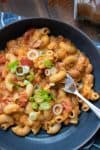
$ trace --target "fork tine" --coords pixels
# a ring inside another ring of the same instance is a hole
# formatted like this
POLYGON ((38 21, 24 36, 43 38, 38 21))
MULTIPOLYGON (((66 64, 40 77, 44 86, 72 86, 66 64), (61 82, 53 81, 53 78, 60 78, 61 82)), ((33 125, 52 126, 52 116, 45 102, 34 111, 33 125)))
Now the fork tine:
POLYGON ((73 93, 75 90, 74 88, 74 91, 72 91, 72 86, 73 84, 75 89, 76 86, 75 85, 74 79, 68 74, 67 73, 67 77, 65 81, 65 86, 64 90, 69 93, 73 93))
POLYGON ((67 73, 67 78, 68 78, 74 82, 74 79, 68 74, 67 73))
POLYGON ((72 77, 68 74, 67 75, 67 79, 66 77, 65 81, 67 85, 74 83, 74 81, 72 77))

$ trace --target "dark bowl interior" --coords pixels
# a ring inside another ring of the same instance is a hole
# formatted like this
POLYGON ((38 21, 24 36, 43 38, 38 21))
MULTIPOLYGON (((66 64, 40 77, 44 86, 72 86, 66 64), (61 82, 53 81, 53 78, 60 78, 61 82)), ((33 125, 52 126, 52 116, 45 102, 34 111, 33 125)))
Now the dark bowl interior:
MULTIPOLYGON (((80 116, 80 121, 78 125, 76 126, 71 125, 66 127, 64 126, 58 134, 51 136, 42 131, 37 135, 35 136, 31 134, 30 135, 23 138, 15 136, 11 131, 4 131, 0 130, 0 148, 3 148, 9 150, 19 150, 23 148, 25 150, 29 149, 30 150, 34 149, 35 150, 44 150, 45 148, 48 150, 55 150, 56 148, 59 150, 71 150, 76 149, 80 147, 90 139, 95 133, 98 129, 100 124, 99 120, 96 117, 90 110, 88 113, 82 113, 80 116)), ((77 29, 67 24, 66 24, 53 20, 41 18, 37 19, 26 19, 9 25, 1 30, 0 31, 0 47, 1 51, 6 45, 6 42, 17 37, 22 35, 26 30, 32 27, 40 28, 43 27, 49 27, 51 31, 51 34, 56 35, 63 35, 64 37, 69 39, 76 44, 77 47, 88 56, 94 67, 94 71, 93 71, 95 78, 95 84, 94 88, 98 91, 100 91, 100 68, 99 70, 100 64, 100 56, 96 48, 88 37, 83 33, 77 29)), ((99 108, 100 106, 100 101, 96 102, 95 103, 99 108)))

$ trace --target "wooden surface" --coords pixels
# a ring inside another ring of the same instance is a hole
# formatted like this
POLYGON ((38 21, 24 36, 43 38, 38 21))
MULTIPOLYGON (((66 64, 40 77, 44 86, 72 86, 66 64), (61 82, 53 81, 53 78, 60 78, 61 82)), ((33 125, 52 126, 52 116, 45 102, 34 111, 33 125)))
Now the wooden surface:
POLYGON ((6 3, 0 3, 0 10, 3 11, 8 11, 16 13, 23 16, 30 17, 30 16, 37 17, 41 17, 54 18, 60 20, 64 22, 66 22, 78 27, 79 28, 83 31, 93 40, 100 42, 100 26, 96 26, 92 24, 85 22, 79 22, 74 20, 73 17, 73 1, 75 0, 49 0, 49 4, 48 5, 48 0, 8 0, 8 2, 6 3))

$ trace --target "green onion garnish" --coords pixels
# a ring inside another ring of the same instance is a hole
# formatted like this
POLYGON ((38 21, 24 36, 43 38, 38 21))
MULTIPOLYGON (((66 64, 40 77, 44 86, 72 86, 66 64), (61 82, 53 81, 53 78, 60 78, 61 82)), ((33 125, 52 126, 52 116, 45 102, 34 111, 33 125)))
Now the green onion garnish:
POLYGON ((14 61, 8 64, 8 68, 11 72, 15 72, 17 67, 19 63, 19 61, 17 60, 14 61))
POLYGON ((39 103, 43 102, 43 97, 37 94, 35 94, 34 97, 35 102, 38 103, 39 103))
POLYGON ((49 102, 44 102, 39 105, 39 110, 47 110, 51 108, 51 106, 49 102))
POLYGON ((45 67, 48 68, 52 68, 54 65, 51 60, 45 60, 44 63, 45 67))
POLYGON ((31 83, 33 81, 35 77, 33 72, 30 72, 28 76, 27 74, 27 78, 31 83))
POLYGON ((30 82, 28 80, 24 80, 24 84, 27 86, 30 82))
POLYGON ((43 89, 38 89, 40 90, 36 90, 34 97, 34 99, 37 103, 41 103, 42 102, 47 101, 47 102, 54 99, 54 97, 52 93, 50 93, 47 91, 43 89))
POLYGON ((34 95, 29 98, 30 103, 31 102, 33 110, 34 109, 38 109, 39 107, 39 110, 46 110, 50 109, 51 106, 50 101, 56 98, 54 96, 52 93, 50 93, 47 91, 43 89, 37 89, 36 91, 35 89, 34 95))
POLYGON ((32 108, 34 109, 38 109, 38 104, 34 102, 32 102, 32 108))

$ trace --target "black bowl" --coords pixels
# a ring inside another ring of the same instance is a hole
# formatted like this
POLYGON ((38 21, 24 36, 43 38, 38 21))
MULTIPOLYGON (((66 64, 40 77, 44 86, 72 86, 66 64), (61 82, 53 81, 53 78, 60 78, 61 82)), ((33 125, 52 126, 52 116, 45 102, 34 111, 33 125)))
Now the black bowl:
MULTIPOLYGON (((83 113, 81 114, 79 119, 80 119, 79 123, 77 126, 71 125, 66 127, 64 126, 58 134, 52 136, 47 134, 43 131, 42 131, 37 135, 33 136, 35 135, 29 134, 31 135, 22 138, 15 135, 9 130, 4 132, 1 128, 0 130, 0 147, 1 149, 14 150, 22 150, 20 149, 28 150, 26 149, 33 150, 45 150, 43 149, 52 150, 56 150, 54 149, 61 150, 74 150, 79 148, 89 140, 96 132, 98 130, 100 126, 100 122, 93 112, 91 111, 87 112, 89 113, 83 113)), ((7 41, 15 38, 22 35, 26 30, 32 27, 40 28, 43 27, 49 27, 51 31, 51 34, 58 35, 62 35, 66 38, 68 38, 73 42, 75 43, 78 48, 88 56, 94 67, 95 84, 94 87, 96 91, 100 91, 100 55, 97 50, 96 48, 91 41, 84 33, 68 24, 62 23, 58 21, 49 19, 39 18, 29 18, 31 19, 27 19, 19 21, 9 25, 4 28, 0 30, 0 49, 3 49, 5 46, 7 41)), ((94 103, 96 106, 100 107, 100 101, 94 103)))

